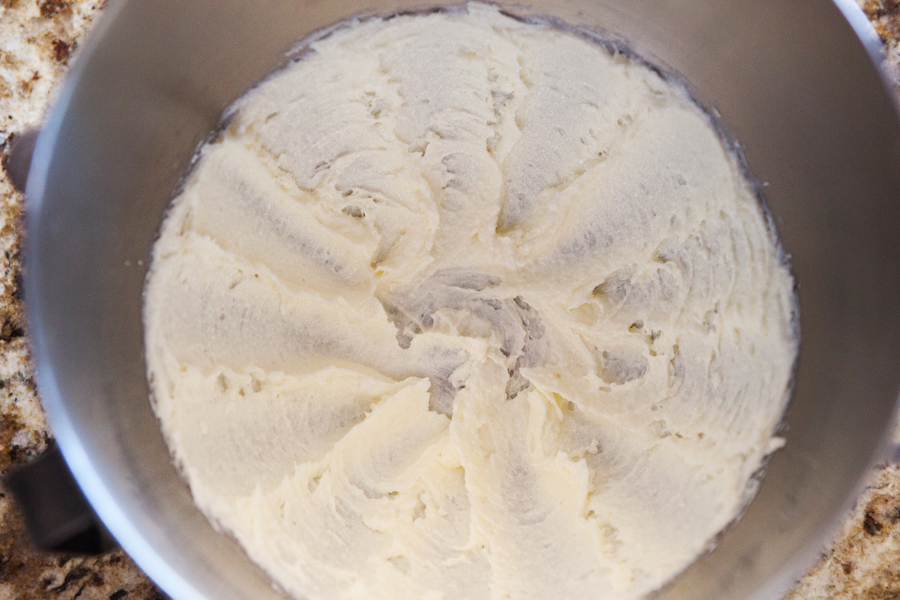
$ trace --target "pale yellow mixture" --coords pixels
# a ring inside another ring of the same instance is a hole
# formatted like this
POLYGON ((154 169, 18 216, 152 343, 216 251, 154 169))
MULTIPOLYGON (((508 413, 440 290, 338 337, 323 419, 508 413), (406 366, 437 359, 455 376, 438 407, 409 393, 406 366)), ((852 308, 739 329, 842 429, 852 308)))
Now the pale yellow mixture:
POLYGON ((156 250, 145 303, 147 357, 156 407, 165 435, 201 510, 228 532, 291 594, 312 599, 634 599, 656 589, 692 562, 749 499, 753 474, 780 441, 772 436, 786 403, 796 344, 792 328, 792 281, 753 192, 706 116, 684 92, 637 62, 558 29, 515 21, 484 5, 470 4, 467 11, 357 22, 313 44, 303 59, 275 74, 240 101, 223 136, 207 145, 165 224, 156 250))

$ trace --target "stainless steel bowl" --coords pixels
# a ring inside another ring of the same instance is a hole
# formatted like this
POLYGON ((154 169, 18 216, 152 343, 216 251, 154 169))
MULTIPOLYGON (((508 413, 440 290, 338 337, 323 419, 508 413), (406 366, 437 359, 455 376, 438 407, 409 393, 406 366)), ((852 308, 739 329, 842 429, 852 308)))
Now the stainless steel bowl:
MULTIPOLYGON (((900 121, 875 61, 880 47, 854 0, 540 0, 508 8, 522 14, 549 14, 576 25, 600 28, 627 39, 638 52, 685 75, 701 102, 718 111, 722 122, 742 143, 749 166, 766 187, 769 204, 798 281, 802 339, 794 397, 787 423, 787 447, 774 456, 758 496, 742 520, 722 537, 720 543, 659 595, 666 599, 775 598, 808 566, 854 496, 866 471, 881 450, 900 385, 900 121)), ((229 537, 216 532, 195 507, 170 458, 149 403, 142 344, 141 299, 149 253, 166 206, 198 143, 215 127, 224 107, 284 60, 291 44, 315 30, 360 11, 387 12, 416 6, 408 0, 191 0, 137 0, 112 3, 74 67, 40 136, 27 189, 26 299, 40 391, 64 456, 93 506, 128 553, 161 587, 178 600, 282 597, 229 537)))

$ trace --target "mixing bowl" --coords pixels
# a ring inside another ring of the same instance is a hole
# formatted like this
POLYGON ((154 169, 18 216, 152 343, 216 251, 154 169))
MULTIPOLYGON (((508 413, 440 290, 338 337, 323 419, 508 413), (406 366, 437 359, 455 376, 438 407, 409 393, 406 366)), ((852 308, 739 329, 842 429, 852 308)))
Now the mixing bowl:
MULTIPOLYGON (((718 545, 659 594, 659 599, 774 599, 810 564, 857 491, 869 465, 879 457, 900 387, 900 129, 896 107, 875 62, 880 46, 854 0, 537 0, 504 7, 517 15, 545 14, 625 40, 637 52, 686 76, 696 96, 741 143, 748 164, 761 183, 798 283, 802 340, 791 408, 785 424, 786 447, 774 456, 758 495, 740 522, 722 535, 718 545)), ((25 291, 39 388, 61 450, 89 501, 127 552, 175 600, 280 598, 280 594, 230 537, 215 531, 194 505, 171 460, 148 399, 141 315, 142 292, 150 251, 168 201, 196 149, 232 101, 286 59, 295 41, 348 15, 414 9, 418 4, 404 0, 138 0, 111 2, 67 80, 39 138, 27 187, 28 200, 25 291)))

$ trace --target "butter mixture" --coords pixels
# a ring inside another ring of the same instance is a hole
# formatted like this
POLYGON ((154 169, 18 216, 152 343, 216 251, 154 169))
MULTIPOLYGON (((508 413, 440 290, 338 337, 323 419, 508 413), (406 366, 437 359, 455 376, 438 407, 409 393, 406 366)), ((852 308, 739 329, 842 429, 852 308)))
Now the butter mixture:
POLYGON ((710 121, 685 92, 638 61, 549 25, 520 22, 484 5, 471 4, 463 10, 353 22, 312 43, 301 59, 271 76, 237 104, 226 131, 205 146, 156 243, 145 303, 146 349, 155 406, 168 442, 202 512, 240 542, 252 558, 292 595, 312 599, 633 599, 652 592, 692 562, 752 496, 754 474, 781 441, 773 436, 786 403, 795 350, 792 280, 756 196, 710 121))

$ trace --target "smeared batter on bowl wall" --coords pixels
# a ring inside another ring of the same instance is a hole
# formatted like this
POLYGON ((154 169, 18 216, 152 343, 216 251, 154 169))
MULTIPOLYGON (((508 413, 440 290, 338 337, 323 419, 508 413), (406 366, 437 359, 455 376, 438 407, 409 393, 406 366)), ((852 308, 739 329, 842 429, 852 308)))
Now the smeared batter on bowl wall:
POLYGON ((467 11, 357 22, 313 44, 303 59, 269 78, 239 102, 227 132, 206 147, 163 227, 148 284, 145 311, 148 362, 157 415, 200 508, 242 545, 290 593, 311 598, 434 598, 458 599, 637 598, 659 587, 695 559, 749 498, 752 475, 780 441, 772 436, 786 403, 796 345, 792 327, 792 281, 754 194, 706 116, 684 92, 636 61, 550 26, 517 22, 484 5, 470 4, 467 11))

